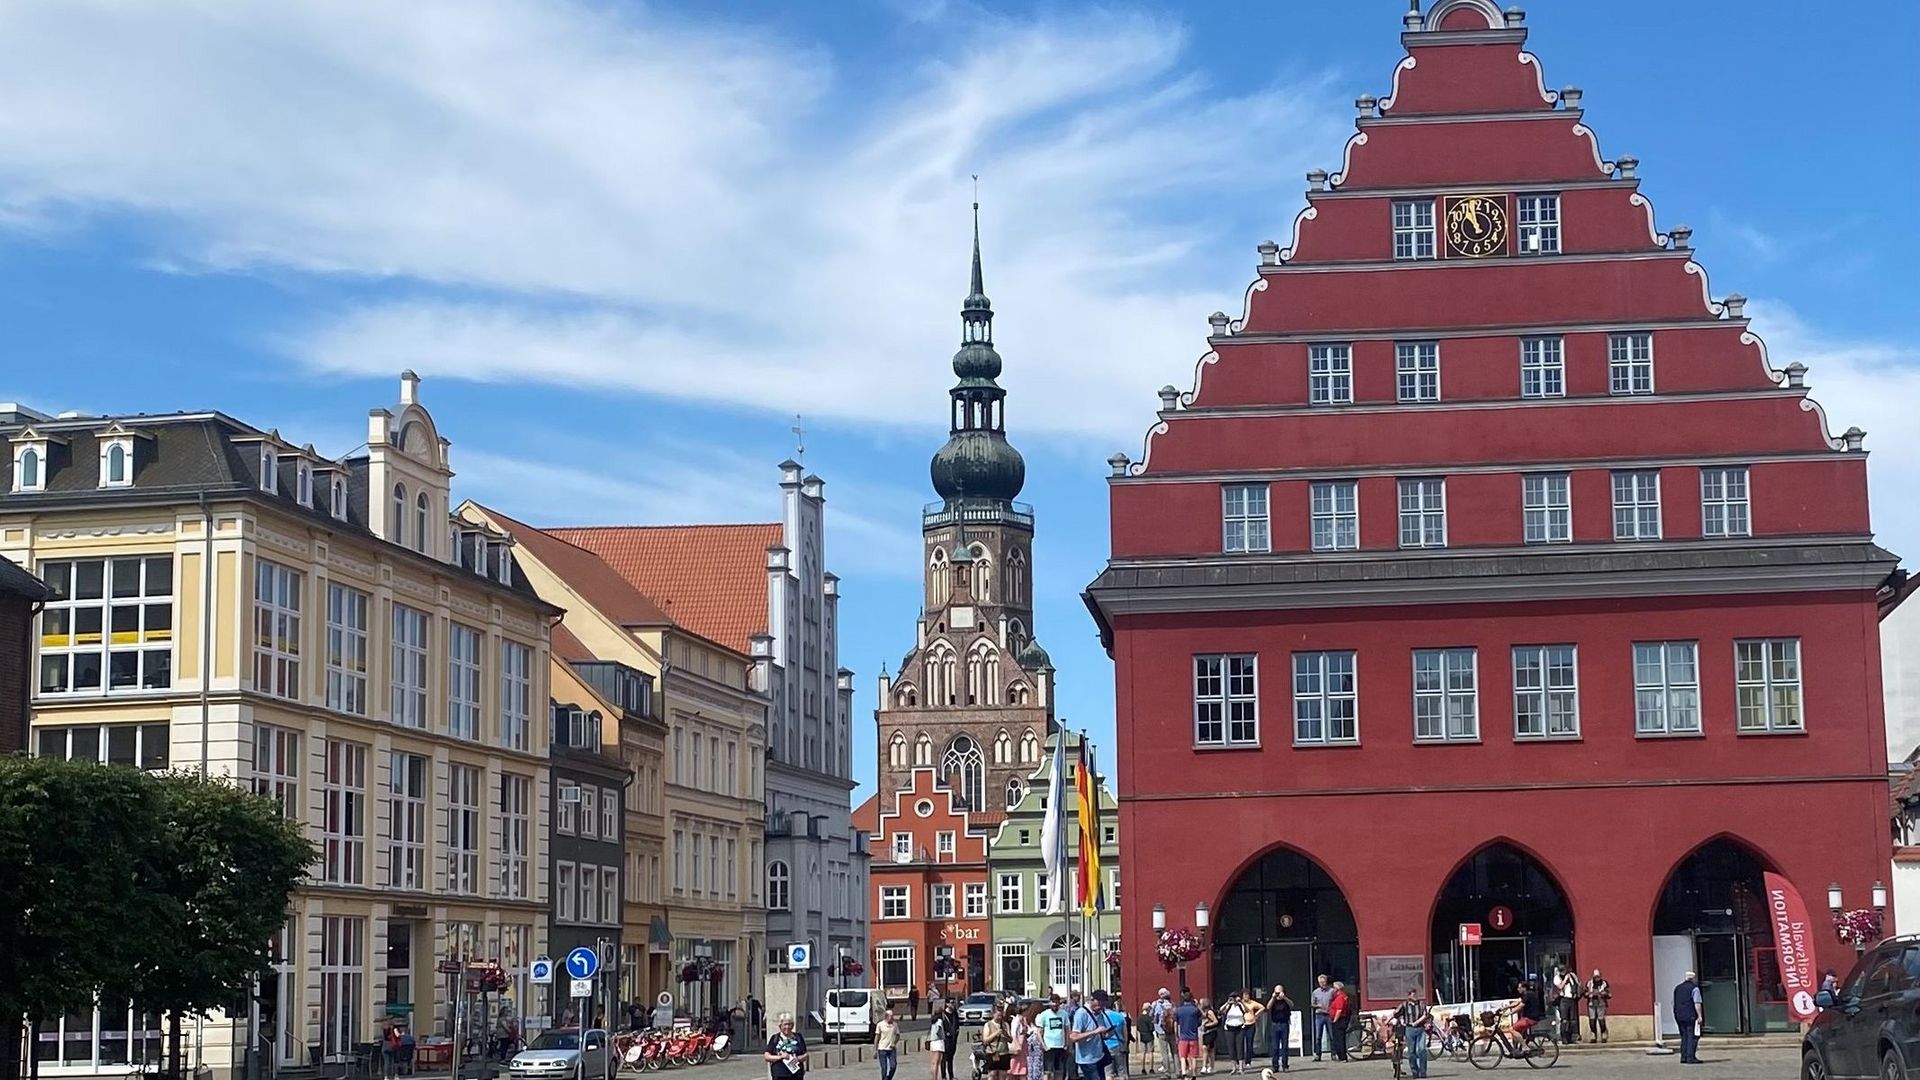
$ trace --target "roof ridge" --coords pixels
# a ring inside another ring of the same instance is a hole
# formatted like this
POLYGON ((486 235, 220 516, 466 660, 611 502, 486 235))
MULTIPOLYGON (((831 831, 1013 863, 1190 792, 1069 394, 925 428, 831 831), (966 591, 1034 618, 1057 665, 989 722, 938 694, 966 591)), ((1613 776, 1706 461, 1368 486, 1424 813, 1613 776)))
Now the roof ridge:
POLYGON ((543 531, 622 531, 731 528, 783 528, 783 522, 770 522, 693 523, 679 524, 622 524, 553 526, 543 531))
MULTIPOLYGON (((541 527, 522 521, 477 500, 468 500, 481 511, 519 528, 539 532, 553 540, 583 554, 605 563, 604 558, 598 553, 573 543, 556 534, 556 527, 541 527)), ((635 586, 635 592, 641 591, 635 586)), ((608 569, 614 569, 608 564, 608 569)), ((624 575, 620 575, 624 581, 624 575)))

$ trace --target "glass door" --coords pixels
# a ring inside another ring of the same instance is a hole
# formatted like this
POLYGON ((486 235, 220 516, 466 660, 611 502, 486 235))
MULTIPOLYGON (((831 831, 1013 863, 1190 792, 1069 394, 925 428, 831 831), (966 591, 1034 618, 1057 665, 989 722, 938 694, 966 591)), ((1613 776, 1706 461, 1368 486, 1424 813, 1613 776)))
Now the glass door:
POLYGON ((1747 1030, 1743 1020, 1743 1004, 1746 997, 1745 974, 1740 959, 1740 951, 1735 934, 1700 934, 1695 939, 1696 970, 1701 982, 1703 1025, 1705 1032, 1717 1034, 1741 1033, 1747 1030))

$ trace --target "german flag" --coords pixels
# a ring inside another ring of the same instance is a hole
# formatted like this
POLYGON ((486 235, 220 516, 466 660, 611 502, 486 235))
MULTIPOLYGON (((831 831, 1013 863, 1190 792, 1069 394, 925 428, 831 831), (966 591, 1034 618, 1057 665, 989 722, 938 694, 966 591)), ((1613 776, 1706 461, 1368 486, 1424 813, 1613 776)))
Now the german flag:
POLYGON ((1100 848, 1101 830, 1096 772, 1092 749, 1083 732, 1077 754, 1076 796, 1079 833, 1077 896, 1079 905, 1084 915, 1089 916, 1104 909, 1104 897, 1100 872, 1100 848))

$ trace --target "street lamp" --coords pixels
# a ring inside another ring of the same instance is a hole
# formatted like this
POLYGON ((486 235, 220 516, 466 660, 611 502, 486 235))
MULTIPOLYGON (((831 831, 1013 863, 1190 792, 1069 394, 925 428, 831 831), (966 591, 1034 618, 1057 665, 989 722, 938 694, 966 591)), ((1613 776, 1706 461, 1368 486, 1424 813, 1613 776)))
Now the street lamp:
POLYGON ((1197 904, 1195 910, 1194 920, 1197 930, 1204 932, 1208 928, 1210 914, 1208 905, 1204 902, 1197 904))
POLYGON ((1888 905, 1888 895, 1886 887, 1882 881, 1876 880, 1871 889, 1871 905, 1878 911, 1884 911, 1888 905))
POLYGON ((1167 924, 1166 909, 1164 904, 1156 903, 1152 910, 1152 928, 1157 936, 1164 934, 1167 924))
POLYGON ((1841 887, 1836 881, 1829 885, 1827 892, 1827 898, 1830 911, 1838 913, 1843 908, 1844 904, 1841 887))

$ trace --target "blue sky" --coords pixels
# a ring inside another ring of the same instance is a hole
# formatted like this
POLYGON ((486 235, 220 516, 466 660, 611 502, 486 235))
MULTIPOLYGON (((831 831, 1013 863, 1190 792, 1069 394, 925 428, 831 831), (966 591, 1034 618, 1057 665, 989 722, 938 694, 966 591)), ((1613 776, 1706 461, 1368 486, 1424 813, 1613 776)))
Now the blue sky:
MULTIPOLYGON (((890 0, 685 4, 467 2, 149 5, 43 0, 0 7, 0 400, 98 412, 215 407, 338 454, 363 440, 365 409, 391 401, 397 371, 411 366, 454 449, 457 490, 539 523, 770 520, 795 412, 805 415, 807 463, 829 481, 831 562, 845 580, 842 658, 859 673, 857 762, 872 775, 872 676, 911 644, 918 599, 917 509, 931 497, 924 466, 941 440, 965 274, 970 173, 980 173, 988 283, 1007 371, 1009 432, 1030 463, 1026 496, 1040 512, 1037 632, 1060 668, 1062 716, 1110 741, 1112 675, 1078 595, 1106 557, 1105 456, 1138 450, 1160 384, 1188 386, 1211 310, 1237 312, 1261 239, 1286 240, 1309 167, 1337 168, 1357 94, 1386 94, 1397 58, 1400 0, 1081 6, 890 0)), ((1716 294, 1742 291, 1778 366, 1800 358, 1834 428, 1867 428, 1882 543, 1919 552, 1920 352, 1912 342, 1918 151, 1910 116, 1920 92, 1908 6, 1876 0, 1818 19, 1802 4, 1544 0, 1529 6, 1530 41, 1552 86, 1577 85, 1606 155, 1636 155, 1661 228, 1688 223, 1716 294)))

